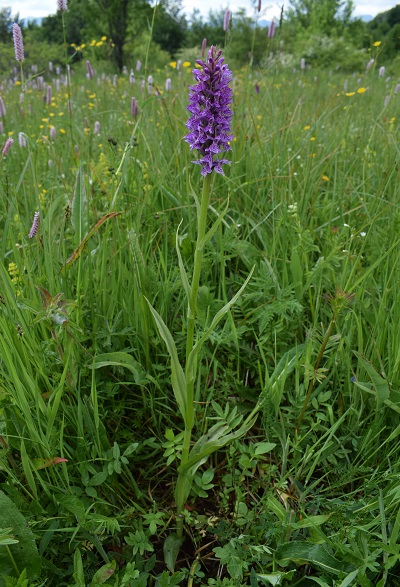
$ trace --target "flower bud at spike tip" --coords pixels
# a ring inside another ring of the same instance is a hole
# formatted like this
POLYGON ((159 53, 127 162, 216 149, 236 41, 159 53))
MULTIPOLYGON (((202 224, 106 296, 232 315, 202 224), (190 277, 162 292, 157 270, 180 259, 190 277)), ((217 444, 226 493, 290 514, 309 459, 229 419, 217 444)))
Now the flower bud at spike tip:
POLYGON ((39 225, 40 216, 39 212, 35 212, 33 222, 30 230, 28 235, 29 239, 31 239, 35 237, 38 231, 39 225))
POLYGON ((232 102, 232 90, 228 85, 232 79, 232 75, 227 65, 223 63, 222 52, 212 46, 208 53, 208 59, 204 62, 198 59, 197 63, 204 69, 193 69, 193 75, 198 83, 190 87, 188 111, 192 114, 186 124, 190 132, 185 137, 191 148, 199 151, 201 158, 193 163, 202 165, 201 175, 205 176, 213 171, 220 174, 224 175, 222 165, 230 162, 226 159, 220 159, 216 156, 231 149, 229 142, 234 138, 231 132, 231 124, 232 112, 229 107, 232 102))
POLYGON ((93 79, 93 72, 90 61, 88 60, 87 59, 86 64, 88 76, 91 79, 93 79))
POLYGON ((273 38, 275 33, 275 24, 274 20, 272 20, 268 29, 268 38, 273 38))
POLYGON ((6 141, 3 148, 2 152, 2 156, 5 157, 9 151, 14 142, 12 138, 10 136, 6 141))
POLYGON ((18 137, 19 145, 22 149, 23 148, 27 147, 27 143, 26 136, 23 132, 19 132, 18 137))
POLYGON ((229 9, 226 9, 224 16, 223 29, 225 31, 227 31, 229 28, 231 17, 231 13, 229 9))
POLYGON ((0 117, 5 118, 6 114, 6 110, 4 102, 2 97, 0 97, 0 117))
POLYGON ((68 10, 67 1, 68 0, 58 0, 57 5, 58 3, 58 10, 62 12, 66 12, 68 10))
POLYGON ((131 116, 134 118, 136 118, 138 111, 138 107, 137 102, 135 97, 132 97, 131 100, 131 116))
POLYGON ((13 23, 13 35, 15 54, 15 59, 20 62, 24 61, 24 49, 21 29, 17 23, 13 23))
POLYGON ((207 39, 205 38, 203 38, 201 50, 201 55, 202 59, 204 58, 207 44, 207 39))

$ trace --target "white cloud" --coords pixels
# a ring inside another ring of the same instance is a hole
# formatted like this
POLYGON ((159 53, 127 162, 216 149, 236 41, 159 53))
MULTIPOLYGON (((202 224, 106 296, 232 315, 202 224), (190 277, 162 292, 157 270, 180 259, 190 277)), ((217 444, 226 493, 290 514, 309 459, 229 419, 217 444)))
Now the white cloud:
MULTIPOLYGON (((12 6, 12 13, 15 15, 18 11, 21 18, 31 17, 43 17, 56 12, 57 8, 57 0, 28 0, 0 0, 0 8, 8 7, 12 6)), ((194 8, 198 8, 203 16, 207 16, 209 11, 217 9, 224 10, 228 7, 234 12, 240 7, 245 8, 249 14, 254 14, 251 0, 183 0, 182 4, 186 13, 190 15, 194 8)), ((368 14, 372 16, 389 9, 395 6, 399 2, 396 0, 355 0, 355 5, 354 16, 368 14)), ((278 1, 270 1, 262 0, 262 18, 271 19, 274 15, 275 19, 280 13, 280 6, 283 4, 288 5, 288 2, 284 0, 278 1)))
POLYGON ((11 7, 13 15, 19 13, 20 18, 33 17, 41 17, 56 13, 57 7, 57 0, 40 0, 40 2, 33 0, 0 0, 0 8, 11 7))

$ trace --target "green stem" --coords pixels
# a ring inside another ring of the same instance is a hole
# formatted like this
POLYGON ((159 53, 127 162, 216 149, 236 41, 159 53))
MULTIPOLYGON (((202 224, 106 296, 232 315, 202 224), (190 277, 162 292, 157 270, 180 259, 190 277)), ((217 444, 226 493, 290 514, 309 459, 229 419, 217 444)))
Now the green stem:
MULTIPOLYGON (((194 343, 195 319, 197 311, 197 301, 203 257, 203 240, 206 233, 207 223, 207 213, 210 199, 211 173, 204 178, 202 195, 200 205, 197 209, 197 239, 194 260, 194 265, 190 296, 188 301, 187 320, 186 363, 186 392, 187 408, 182 452, 180 464, 181 466, 187 463, 189 455, 192 430, 194 422, 194 384, 196 373, 196 366, 194 360, 189 360, 190 354, 193 349, 194 343)), ((183 531, 183 519, 181 515, 187 496, 187 475, 178 475, 176 492, 177 512, 177 536, 182 539, 183 531)))
POLYGON ((194 322, 197 309, 197 300, 203 255, 203 249, 200 244, 205 235, 207 222, 207 213, 209 204, 210 196, 211 174, 208 174, 204 180, 202 196, 200 205, 200 209, 198 209, 197 220, 198 225, 196 249, 195 251, 193 275, 191 287, 191 295, 188 304, 188 319, 187 332, 186 355, 187 362, 189 355, 193 348, 194 332, 194 322))
POLYGON ((6 546, 6 549, 10 558, 15 571, 18 577, 20 576, 20 572, 17 566, 14 558, 8 545, 4 545, 6 546))
MULTIPOLYGON (((327 344, 331 335, 333 328, 335 324, 335 314, 334 314, 330 323, 328 329, 326 333, 316 362, 314 368, 314 373, 316 373, 318 369, 324 353, 327 344)), ((316 378, 314 377, 310 382, 308 388, 307 394, 303 404, 302 410, 298 420, 296 428, 296 432, 299 432, 300 427, 308 405, 310 397, 315 385, 316 378)))

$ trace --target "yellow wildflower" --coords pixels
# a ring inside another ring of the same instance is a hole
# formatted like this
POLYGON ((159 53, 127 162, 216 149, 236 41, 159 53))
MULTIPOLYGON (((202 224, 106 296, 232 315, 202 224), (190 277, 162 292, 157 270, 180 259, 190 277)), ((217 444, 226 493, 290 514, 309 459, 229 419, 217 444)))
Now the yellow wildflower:
POLYGON ((377 47, 379 47, 381 45, 381 41, 377 41, 375 42, 374 42, 372 46, 377 47))
POLYGON ((355 94, 355 92, 350 92, 346 93, 346 96, 351 97, 349 96, 354 96, 355 94))
POLYGON ((363 87, 359 87, 361 88, 358 88, 357 93, 361 94, 367 91, 367 88, 363 87))
POLYGON ((328 176, 324 174, 322 177, 323 180, 325 181, 329 181, 329 177, 328 176))

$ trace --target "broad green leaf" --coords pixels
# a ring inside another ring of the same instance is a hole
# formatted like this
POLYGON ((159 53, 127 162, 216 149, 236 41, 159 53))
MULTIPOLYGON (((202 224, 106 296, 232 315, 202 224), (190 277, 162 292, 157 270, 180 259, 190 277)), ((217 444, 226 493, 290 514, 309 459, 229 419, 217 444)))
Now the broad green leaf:
POLYGON ((130 354, 122 351, 118 352, 105 353, 95 356, 93 362, 89 367, 96 369, 104 367, 118 366, 123 367, 131 371, 135 378, 135 382, 140 385, 145 383, 144 377, 141 366, 130 354))
POLYGON ((376 398, 378 406, 381 406, 385 401, 389 399, 390 394, 390 390, 389 385, 386 379, 380 375, 370 361, 369 361, 362 355, 356 351, 353 352, 367 372, 370 378, 376 393, 376 398))
MULTIPOLYGON (((8 546, 17 566, 21 570, 26 569, 28 578, 32 580, 39 576, 41 568, 41 561, 32 532, 25 518, 19 511, 12 501, 4 492, 0 491, 0 527, 5 528, 12 536, 18 542, 14 544, 8 544, 8 546)), ((14 572, 14 568, 6 548, 0 548, 0 587, 4 587, 5 583, 2 575, 9 576, 15 576, 14 572)))
POLYGON ((91 487, 99 486, 103 484, 108 477, 108 472, 106 471, 102 471, 100 472, 95 474, 90 480, 88 485, 91 487))
POLYGON ((296 522, 295 525, 298 528, 305 528, 318 526, 323 524, 330 518, 332 514, 327 514, 325 515, 320 515, 310 516, 296 522))
POLYGON ((353 565, 345 564, 334 557, 328 550, 324 544, 316 544, 308 542, 294 541, 279 546, 276 552, 276 559, 280 565, 284 565, 290 562, 294 562, 298 564, 303 564, 307 562, 322 568, 332 573, 339 574, 343 572, 348 572, 354 569, 353 565))
POLYGON ((161 317, 146 298, 147 303, 154 318, 160 335, 166 344, 171 360, 171 381, 175 398, 186 426, 187 421, 186 396, 186 382, 184 373, 179 361, 176 347, 172 336, 168 328, 161 317))
POLYGON ((201 462, 205 462, 206 457, 235 440, 246 434, 253 426, 257 418, 257 415, 249 421, 244 423, 240 428, 228 433, 229 427, 226 423, 219 423, 215 425, 204 435, 196 442, 189 454, 188 460, 183 466, 181 465, 178 469, 179 473, 184 474, 191 469, 191 474, 194 474, 201 462))
POLYGON ((109 563, 107 563, 100 568, 94 575, 91 584, 90 582, 90 587, 95 587, 104 583, 115 573, 116 567, 116 560, 114 560, 109 563))
POLYGON ((296 571, 293 570, 288 572, 281 572, 279 571, 268 574, 257 574, 256 576, 261 579, 269 585, 278 586, 282 585, 282 579, 288 580, 292 579, 296 571))
POLYGON ((277 516, 279 520, 282 524, 286 522, 287 518, 287 512, 283 505, 274 497, 272 496, 268 496, 267 499, 266 504, 273 513, 277 516))
POLYGON ((176 534, 170 534, 166 539, 163 546, 164 558, 165 563, 168 569, 173 573, 174 573, 175 564, 182 544, 183 542, 183 538, 179 538, 176 534))
POLYGON ((86 511, 85 507, 83 503, 77 496, 70 494, 57 494, 56 499, 64 508, 75 516, 79 524, 84 524, 86 516, 86 511))
POLYGON ((261 455, 271 451, 272 450, 276 447, 276 443, 264 442, 260 442, 262 443, 258 443, 255 445, 255 449, 254 451, 256 455, 261 455))

